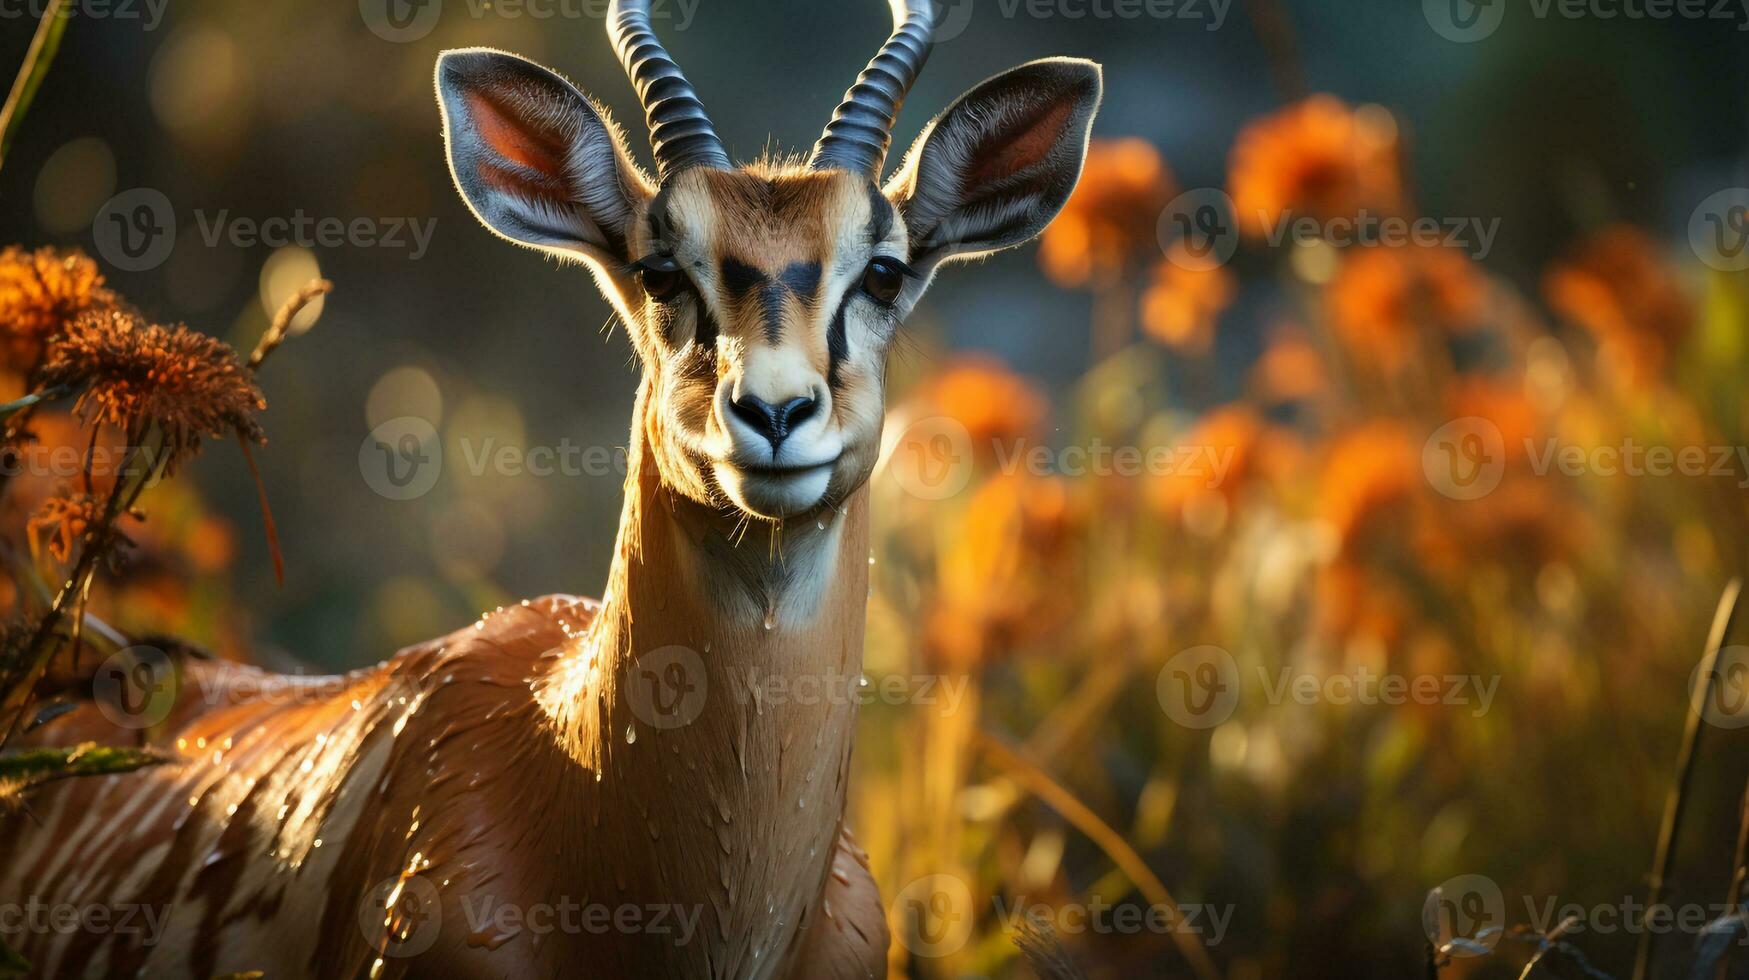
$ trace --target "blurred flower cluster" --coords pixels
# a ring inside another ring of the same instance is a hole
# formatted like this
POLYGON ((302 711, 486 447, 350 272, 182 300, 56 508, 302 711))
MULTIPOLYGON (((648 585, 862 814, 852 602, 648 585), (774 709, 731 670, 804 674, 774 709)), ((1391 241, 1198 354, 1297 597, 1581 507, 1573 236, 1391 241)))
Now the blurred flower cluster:
MULTIPOLYGON (((969 679, 970 694, 953 707, 925 698, 865 708, 856 824, 890 897, 926 875, 949 874, 968 884, 967 941, 920 955, 919 925, 895 902, 893 966, 916 976, 1021 975, 999 909, 1012 902, 1157 904, 1161 884, 1180 902, 1239 910, 1224 936, 1155 930, 1061 937, 1103 976, 1196 976, 1200 944, 1228 977, 1305 977, 1296 965, 1349 963, 1319 976, 1409 975, 1417 966, 1422 896, 1453 874, 1490 873, 1514 894, 1634 894, 1644 873, 1691 671, 1722 583, 1741 570, 1749 512, 1744 332, 1749 282, 1681 258, 1639 227, 1601 226, 1572 244, 1528 296, 1459 249, 1426 243, 1269 236, 1284 217, 1307 216, 1326 228, 1370 214, 1418 218, 1392 114, 1317 95, 1246 125, 1231 151, 1227 188, 1238 227, 1234 260, 1197 264, 1158 237, 1161 212, 1179 191, 1166 160, 1140 139, 1096 141, 1077 192, 1044 237, 1038 261, 1053 283, 1091 293, 1095 364, 1058 398, 986 357, 943 364, 895 405, 876 486, 878 522, 867 673, 969 679), (1172 709, 1175 656, 1208 645, 1228 657, 1221 713, 1190 720, 1172 709), (1706 457, 1707 469, 1668 472, 1618 465, 1636 446, 1706 457), (1340 681, 1372 676, 1423 684, 1424 697, 1342 698, 1340 681), (1251 335, 1260 343, 1248 360, 1220 356, 1227 337, 1251 335)), ((1714 793, 1734 821, 1737 784, 1714 793)))

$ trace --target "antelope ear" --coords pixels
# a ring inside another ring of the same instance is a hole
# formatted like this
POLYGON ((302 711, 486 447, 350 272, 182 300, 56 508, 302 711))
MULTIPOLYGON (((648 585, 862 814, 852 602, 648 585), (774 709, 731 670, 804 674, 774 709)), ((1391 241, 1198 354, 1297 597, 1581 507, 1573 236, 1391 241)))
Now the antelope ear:
POLYGON ((1040 233, 1061 208, 1076 185, 1085 157, 1090 128, 1103 91, 1100 66, 1088 60, 1052 57, 1024 64, 983 81, 956 101, 924 129, 884 191, 905 216, 910 236, 911 261, 921 269, 952 258, 968 258, 1025 243, 1040 233))
POLYGON ((450 170, 460 194, 482 223, 507 240, 564 256, 589 258, 602 267, 622 266, 627 260, 626 234, 639 205, 652 194, 643 175, 631 161, 622 136, 604 111, 558 74, 525 59, 489 48, 444 51, 436 63, 436 85, 450 170))

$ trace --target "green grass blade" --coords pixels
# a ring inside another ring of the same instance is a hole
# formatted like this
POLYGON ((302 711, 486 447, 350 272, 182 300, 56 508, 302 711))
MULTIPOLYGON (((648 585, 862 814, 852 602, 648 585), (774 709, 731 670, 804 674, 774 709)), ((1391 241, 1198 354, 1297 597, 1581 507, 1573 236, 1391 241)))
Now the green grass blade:
POLYGON ((70 18, 63 15, 66 0, 53 0, 39 23, 18 75, 4 105, 0 107, 0 165, 4 164, 13 139, 32 100, 40 87, 57 52, 64 32, 70 18))

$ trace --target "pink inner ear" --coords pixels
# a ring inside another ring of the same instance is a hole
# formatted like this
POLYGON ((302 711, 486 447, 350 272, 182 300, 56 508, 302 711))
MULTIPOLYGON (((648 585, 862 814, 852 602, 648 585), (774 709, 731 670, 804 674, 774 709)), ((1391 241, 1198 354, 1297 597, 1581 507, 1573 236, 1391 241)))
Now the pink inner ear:
POLYGON ((481 141, 505 161, 520 165, 533 173, 516 173, 507 168, 489 164, 481 168, 481 176, 492 183, 521 190, 538 189, 553 191, 561 189, 565 158, 565 142, 556 134, 545 133, 529 127, 526 120, 516 113, 514 103, 507 105, 485 93, 474 91, 465 94, 470 115, 481 141))
POLYGON ((1041 162, 1057 144, 1073 110, 1073 104, 1065 99, 1045 104, 1014 123, 989 132, 975 156, 976 166, 970 182, 974 184, 1001 179, 1023 171, 1041 162))

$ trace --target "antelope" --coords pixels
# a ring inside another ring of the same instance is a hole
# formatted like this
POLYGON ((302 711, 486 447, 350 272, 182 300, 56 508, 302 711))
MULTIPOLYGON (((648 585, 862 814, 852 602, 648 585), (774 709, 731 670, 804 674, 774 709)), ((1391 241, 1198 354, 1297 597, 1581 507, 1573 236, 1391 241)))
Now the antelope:
POLYGON ((622 519, 602 601, 553 595, 498 609, 465 628, 343 677, 289 677, 211 661, 167 657, 162 715, 134 729, 100 690, 30 733, 36 745, 147 740, 173 756, 168 766, 42 786, 23 812, 0 816, 0 905, 106 910, 105 925, 60 930, 0 921, 0 933, 47 975, 209 976, 258 969, 268 976, 825 978, 885 976, 889 929, 866 857, 842 826, 856 699, 773 695, 759 678, 858 678, 868 586, 869 481, 880 448, 888 345, 941 266, 1028 242, 1056 215, 1078 180, 1103 83, 1096 63, 1059 57, 1025 63, 975 86, 927 125, 894 175, 880 183, 895 117, 931 47, 932 3, 895 0, 893 33, 846 94, 808 158, 733 164, 693 88, 652 32, 647 1, 616 0, 607 11, 608 34, 646 112, 656 173, 642 171, 606 111, 555 72, 512 54, 479 48, 443 52, 434 71, 449 167, 462 199, 488 229, 511 242, 586 265, 625 325, 642 370, 633 411, 622 519), (131 909, 136 930, 115 925, 131 909))

